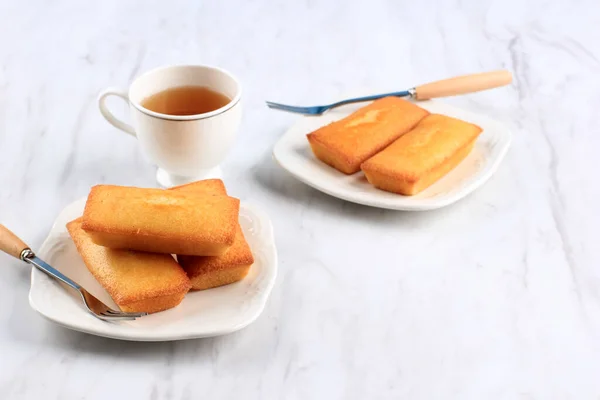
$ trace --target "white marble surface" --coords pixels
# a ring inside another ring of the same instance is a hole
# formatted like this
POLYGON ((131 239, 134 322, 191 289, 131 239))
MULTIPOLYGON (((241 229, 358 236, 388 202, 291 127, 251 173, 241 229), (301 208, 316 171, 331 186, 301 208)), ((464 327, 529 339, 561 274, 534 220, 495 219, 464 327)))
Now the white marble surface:
POLYGON ((29 270, 23 265, 1 254, 0 305, 0 399, 388 399, 598 399, 600 395, 600 250, 593 237, 599 228, 600 170, 600 8, 595 0, 585 2, 500 0, 437 2, 435 7, 414 1, 293 1, 181 2, 177 1, 13 2, 0 0, 0 221, 39 247, 58 211, 99 182, 153 187, 155 170, 142 157, 135 142, 102 120, 95 103, 95 94, 108 85, 125 85, 144 70, 164 64, 197 62, 219 65, 237 73, 245 86, 245 115, 237 144, 223 166, 230 192, 264 207, 273 219, 280 259, 279 279, 265 312, 254 324, 235 334, 219 338, 168 343, 129 343, 90 336, 55 327, 28 307, 29 270), (514 143, 498 173, 482 188, 462 202, 437 212, 415 213, 385 211, 346 203, 311 189, 280 170, 269 155, 276 140, 297 117, 268 110, 262 102, 267 99, 301 103, 322 102, 349 93, 368 93, 402 88, 433 79, 504 67, 516 73, 513 87, 449 100, 454 104, 492 116, 514 129, 514 143))

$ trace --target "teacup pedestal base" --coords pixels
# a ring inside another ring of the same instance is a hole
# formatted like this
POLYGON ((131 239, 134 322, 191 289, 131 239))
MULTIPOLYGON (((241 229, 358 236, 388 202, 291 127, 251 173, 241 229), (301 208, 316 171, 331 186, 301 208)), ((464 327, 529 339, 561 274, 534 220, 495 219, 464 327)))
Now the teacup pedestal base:
POLYGON ((193 182, 200 180, 217 178, 222 180, 222 172, 220 167, 215 167, 213 168, 199 171, 197 175, 191 176, 184 176, 171 174, 164 170, 160 168, 158 168, 156 175, 157 182, 161 187, 168 188, 193 182))

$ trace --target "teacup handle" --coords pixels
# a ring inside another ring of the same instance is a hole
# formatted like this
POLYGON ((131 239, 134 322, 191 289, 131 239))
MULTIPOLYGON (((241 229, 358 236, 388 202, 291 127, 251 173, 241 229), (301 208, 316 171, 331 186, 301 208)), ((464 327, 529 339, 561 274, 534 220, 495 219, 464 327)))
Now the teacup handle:
POLYGON ((98 97, 98 105, 101 113, 107 121, 115 127, 135 137, 136 136, 135 131, 132 126, 116 118, 109 110, 105 103, 106 98, 109 96, 114 95, 121 98, 129 104, 129 100, 127 92, 121 89, 114 87, 109 87, 101 92, 98 97))

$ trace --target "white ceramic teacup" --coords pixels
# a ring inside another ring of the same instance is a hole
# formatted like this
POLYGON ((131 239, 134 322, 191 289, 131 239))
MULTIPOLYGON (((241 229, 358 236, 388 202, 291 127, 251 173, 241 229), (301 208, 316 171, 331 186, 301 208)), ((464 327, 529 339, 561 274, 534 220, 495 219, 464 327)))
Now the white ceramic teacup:
POLYGON ((167 187, 213 177, 220 177, 220 170, 218 166, 223 160, 233 144, 241 118, 241 87, 236 78, 224 70, 214 67, 198 65, 164 67, 152 70, 138 77, 131 85, 128 91, 115 88, 108 88, 99 95, 98 102, 101 113, 112 125, 137 138, 146 156, 158 166, 157 179, 160 185, 167 187), (203 86, 221 93, 232 99, 228 104, 216 110, 203 114, 179 116, 158 113, 144 108, 141 103, 145 98, 167 89, 182 86, 203 86), (107 97, 112 95, 120 97, 129 102, 132 125, 120 121, 109 111, 105 103, 107 97))

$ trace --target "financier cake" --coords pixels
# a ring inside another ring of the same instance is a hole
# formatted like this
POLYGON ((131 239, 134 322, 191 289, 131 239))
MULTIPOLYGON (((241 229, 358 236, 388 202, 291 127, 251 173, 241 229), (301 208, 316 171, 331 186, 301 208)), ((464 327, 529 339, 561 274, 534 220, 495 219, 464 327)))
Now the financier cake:
POLYGON ((238 224, 236 238, 233 245, 221 256, 178 256, 178 260, 190 279, 193 290, 202 290, 229 284, 242 280, 247 275, 254 260, 251 250, 244 237, 241 227, 238 224))
MULTIPOLYGON (((192 289, 197 290, 201 290, 220 286, 236 282, 241 280, 247 275, 254 260, 251 250, 245 239, 241 227, 238 222, 236 229, 236 237, 232 246, 222 256, 192 256, 178 255, 177 257, 179 262, 186 272, 191 281, 192 289)), ((172 188, 171 190, 184 191, 191 194, 198 193, 209 193, 217 195, 226 195, 227 193, 222 181, 217 179, 196 182, 172 188)))
POLYGON ((226 187, 221 179, 207 179, 205 180, 196 181, 190 183, 169 188, 168 190, 175 190, 180 192, 203 193, 215 195, 222 195, 227 196, 226 187))
POLYGON ((81 217, 67 224, 67 228, 87 268, 122 310, 128 312, 146 312, 151 313, 165 310, 177 306, 182 300, 190 288, 190 281, 185 272, 170 254, 159 254, 107 248, 94 243, 91 238, 81 227, 81 217))
POLYGON ((414 195, 425 189, 448 173, 460 163, 471 151, 477 138, 482 131, 479 126, 457 119, 437 114, 431 114, 423 119, 415 128, 402 136, 385 149, 363 163, 361 167, 370 183, 383 190, 406 195, 414 195))
POLYGON ((234 243, 239 211, 239 200, 225 195, 214 195, 207 193, 195 193, 191 195, 182 191, 173 190, 151 189, 105 185, 98 185, 93 187, 88 197, 84 211, 82 227, 92 238, 95 243, 106 247, 137 250, 150 252, 189 255, 221 255, 234 243))
POLYGON ((323 127, 307 135, 312 150, 316 157, 327 164, 346 174, 352 174, 359 171, 361 163, 374 155, 411 129, 430 112, 408 101, 395 97, 387 97, 375 101, 344 118, 323 127))

